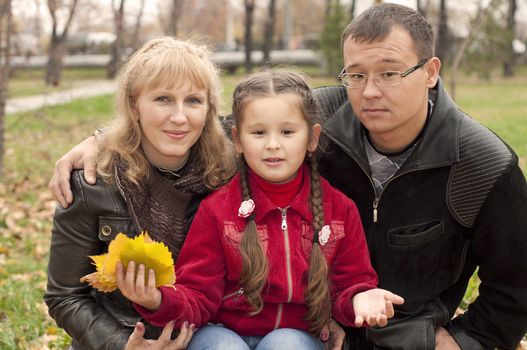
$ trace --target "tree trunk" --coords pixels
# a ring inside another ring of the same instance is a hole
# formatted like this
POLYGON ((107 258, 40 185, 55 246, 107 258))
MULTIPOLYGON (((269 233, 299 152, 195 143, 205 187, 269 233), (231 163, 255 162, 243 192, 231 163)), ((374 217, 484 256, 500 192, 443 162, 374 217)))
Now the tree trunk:
POLYGON ((121 0, 118 10, 113 7, 113 0, 112 3, 112 7, 114 12, 114 16, 115 32, 116 38, 114 42, 111 47, 111 58, 106 70, 106 74, 107 78, 111 79, 115 77, 123 62, 122 58, 123 54, 124 26, 124 10, 125 0, 121 0))
POLYGON ((515 75, 515 53, 513 49, 513 41, 515 37, 515 26, 516 28, 515 16, 517 9, 517 4, 516 0, 508 0, 509 6, 507 18, 507 31, 510 39, 508 53, 507 51, 506 57, 503 64, 503 73, 504 77, 510 77, 515 75))
POLYGON ((72 0, 69 6, 69 14, 61 34, 59 34, 57 19, 57 15, 58 7, 65 5, 55 0, 48 0, 48 7, 52 21, 52 31, 46 71, 45 81, 46 85, 59 86, 61 79, 62 65, 63 58, 65 54, 68 32, 72 22, 78 2, 78 0, 72 0))
POLYGON ((276 18, 276 0, 269 0, 268 15, 265 22, 264 40, 263 47, 263 62, 266 66, 270 60, 270 52, 272 49, 273 44, 274 30, 276 18))
POLYGON ((12 23, 11 0, 3 0, 0 6, 0 180, 3 176, 3 164, 5 149, 4 144, 5 122, 5 108, 7 96, 7 86, 10 68, 10 50, 9 52, 12 28, 13 28, 12 23))
POLYGON ((441 0, 440 3, 439 20, 437 36, 435 51, 436 51, 436 56, 439 57, 442 62, 446 64, 448 59, 449 37, 448 23, 447 6, 447 0, 441 0))
POLYGON ((145 0, 141 0, 140 3, 140 8, 136 18, 133 34, 131 42, 132 47, 136 50, 141 46, 141 44, 139 36, 140 36, 141 24, 144 11, 145 0))
POLYGON ((355 17, 356 1, 357 0, 351 0, 349 15, 350 21, 355 17))
POLYGON ((181 15, 183 8, 183 0, 172 0, 172 3, 170 17, 166 26, 165 30, 167 35, 174 36, 172 37, 177 37, 178 33, 178 29, 179 19, 181 15))
POLYGON ((253 17, 254 12, 255 0, 244 0, 245 10, 245 33, 244 37, 245 53, 245 62, 244 66, 247 73, 252 71, 253 65, 252 61, 253 39, 252 35, 253 17))
POLYGON ((61 76, 63 65, 63 58, 65 54, 65 43, 59 37, 55 37, 50 44, 46 69, 45 83, 49 86, 56 86, 60 85, 61 80, 61 76))

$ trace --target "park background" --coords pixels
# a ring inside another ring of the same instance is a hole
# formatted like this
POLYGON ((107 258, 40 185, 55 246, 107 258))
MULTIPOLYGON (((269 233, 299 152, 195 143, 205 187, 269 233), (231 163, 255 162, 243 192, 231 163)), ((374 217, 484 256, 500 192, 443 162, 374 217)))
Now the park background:
MULTIPOLYGON (((68 349, 69 338, 49 317, 42 298, 45 288, 52 215, 56 204, 47 189, 55 161, 67 150, 110 120, 113 112, 113 97, 110 90, 100 88, 112 84, 114 74, 122 63, 144 40, 167 34, 183 38, 198 37, 210 44, 223 71, 222 115, 229 114, 231 91, 245 72, 259 69, 262 65, 295 67, 309 75, 312 87, 337 84, 336 76, 341 68, 339 34, 347 22, 376 1, 314 0, 75 0, 0 0, 0 327, 0 349, 68 349), (84 88, 81 99, 72 92, 79 88, 84 88)), ((436 50, 443 62, 441 75, 459 107, 493 130, 517 151, 523 171, 527 173, 527 21, 527 0, 471 0, 460 2, 441 0, 397 1, 418 9, 433 23, 437 38, 436 50)), ((478 279, 474 276, 460 309, 460 313, 477 295, 478 279)))

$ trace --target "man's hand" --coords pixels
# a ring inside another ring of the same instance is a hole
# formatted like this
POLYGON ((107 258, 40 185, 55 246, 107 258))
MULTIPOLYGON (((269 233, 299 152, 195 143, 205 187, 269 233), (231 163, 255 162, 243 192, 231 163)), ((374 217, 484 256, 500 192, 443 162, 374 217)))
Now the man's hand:
POLYGON ((435 339, 435 346, 436 350, 462 350, 454 339, 446 329, 442 327, 440 327, 436 330, 435 339))
POLYGON ((388 319, 394 317, 394 311, 393 304, 399 305, 404 303, 404 299, 401 297, 393 293, 383 289, 375 288, 357 294, 353 297, 352 301, 355 314, 355 326, 360 327, 365 322, 370 326, 378 326, 382 327, 386 326, 388 319))
POLYGON ((332 318, 323 328, 320 335, 320 340, 323 342, 324 350, 340 350, 342 349, 345 337, 345 333, 341 326, 335 321, 332 318))
POLYGON ((50 191, 63 208, 67 208, 73 200, 73 197, 70 186, 70 174, 73 169, 80 169, 84 168, 86 181, 91 184, 95 184, 96 180, 96 161, 98 153, 98 146, 95 136, 90 136, 77 145, 65 154, 56 162, 53 175, 48 187, 50 191))
POLYGON ((135 267, 136 265, 134 261, 130 261, 125 272, 122 263, 118 262, 116 266, 116 283, 122 294, 131 301, 151 311, 155 311, 158 310, 161 304, 161 293, 157 287, 156 289, 155 274, 153 269, 148 270, 148 281, 145 286, 145 266, 141 263, 137 269, 137 275, 135 272, 135 267))
POLYGON ((143 338, 145 331, 144 323, 138 322, 125 347, 125 350, 178 350, 186 348, 192 337, 194 331, 194 327, 193 323, 189 328, 187 321, 181 326, 179 335, 173 342, 170 337, 174 327, 174 322, 170 321, 164 328, 160 336, 157 340, 143 338))

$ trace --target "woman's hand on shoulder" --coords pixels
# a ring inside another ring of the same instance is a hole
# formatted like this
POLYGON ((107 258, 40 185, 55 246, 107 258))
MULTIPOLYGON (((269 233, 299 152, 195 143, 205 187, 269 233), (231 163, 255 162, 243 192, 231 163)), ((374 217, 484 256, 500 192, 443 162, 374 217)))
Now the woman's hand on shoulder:
POLYGON ((65 154, 56 162, 53 175, 48 186, 50 191, 63 208, 67 208, 73 200, 73 196, 70 185, 70 175, 73 169, 84 169, 84 176, 86 181, 90 184, 95 184, 96 180, 96 162, 98 154, 98 145, 95 136, 90 136, 77 145, 65 154))
POLYGON ((382 327, 386 326, 388 319, 393 317, 395 312, 394 311, 393 304, 399 305, 404 303, 404 299, 398 295, 383 289, 375 288, 357 294, 353 297, 352 301, 355 314, 355 327, 361 327, 365 321, 370 326, 378 326, 382 327))
POLYGON ((125 347, 125 350, 175 350, 186 349, 193 335, 194 330, 194 326, 192 323, 189 327, 187 321, 181 325, 179 336, 173 340, 170 339, 174 326, 174 322, 172 321, 165 325, 161 334, 157 340, 144 338, 145 328, 143 323, 139 322, 136 325, 125 347))
POLYGON ((151 311, 155 311, 159 309, 161 302, 161 293, 156 286, 155 273, 152 269, 145 273, 145 266, 141 263, 137 268, 137 274, 136 271, 136 265, 134 261, 130 261, 125 272, 121 262, 118 262, 116 268, 116 283, 122 294, 131 301, 151 311), (146 273, 148 273, 148 279, 145 285, 146 273))

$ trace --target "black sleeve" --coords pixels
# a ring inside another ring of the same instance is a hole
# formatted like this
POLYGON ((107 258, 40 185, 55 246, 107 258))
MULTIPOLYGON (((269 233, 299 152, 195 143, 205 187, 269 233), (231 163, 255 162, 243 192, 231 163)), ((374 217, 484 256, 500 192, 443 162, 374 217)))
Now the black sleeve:
POLYGON ((468 335, 476 339, 486 348, 514 349, 527 331, 527 185, 523 174, 517 163, 515 156, 509 170, 502 174, 489 194, 478 216, 474 229, 472 251, 479 266, 478 274, 481 280, 478 297, 469 307, 466 313, 458 317, 453 324, 461 326, 468 335))
POLYGON ((48 271, 48 283, 44 298, 49 308, 49 313, 55 320, 58 326, 64 329, 73 339, 87 349, 123 349, 133 329, 123 327, 119 321, 96 303, 92 288, 88 284, 79 282, 81 277, 95 271, 88 256, 101 254, 105 252, 104 244, 98 239, 98 221, 97 204, 104 200, 105 191, 101 191, 100 187, 106 185, 100 184, 92 186, 85 183, 82 172, 77 171, 72 174, 71 186, 74 196, 74 202, 65 210, 58 204, 54 215, 48 271))

